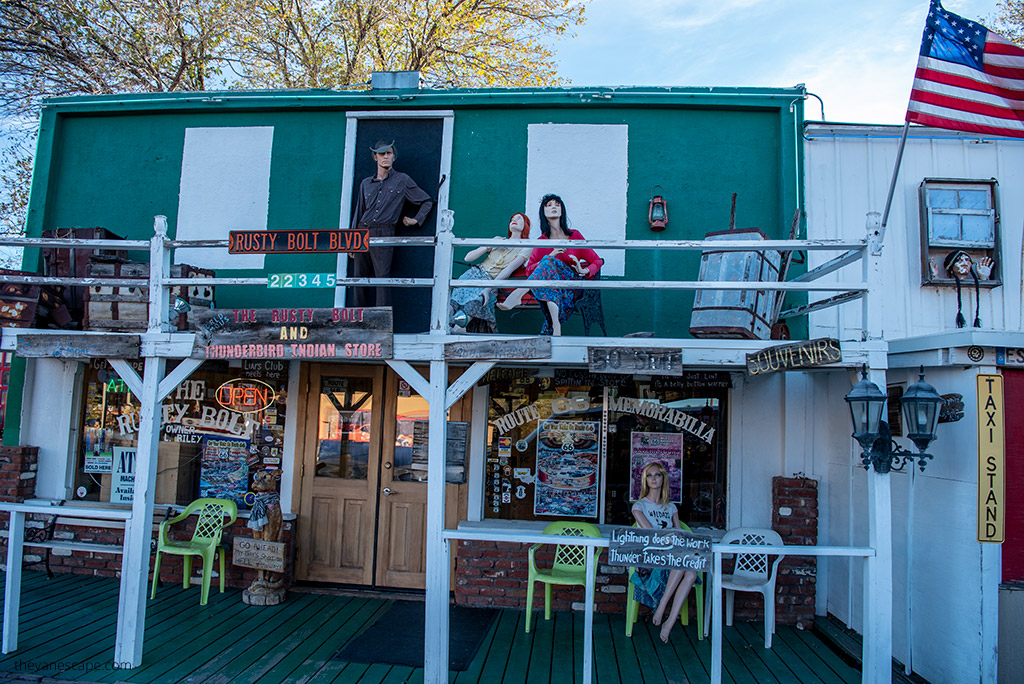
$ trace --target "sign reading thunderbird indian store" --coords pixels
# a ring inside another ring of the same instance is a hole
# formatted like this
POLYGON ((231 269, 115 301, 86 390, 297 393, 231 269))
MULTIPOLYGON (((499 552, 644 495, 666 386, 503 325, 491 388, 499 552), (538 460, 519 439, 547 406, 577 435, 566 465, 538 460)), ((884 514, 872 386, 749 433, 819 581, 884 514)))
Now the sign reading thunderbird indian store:
POLYGON ((197 313, 197 333, 192 358, 227 359, 343 359, 352 360, 393 358, 393 325, 392 310, 388 307, 372 308, 309 308, 231 309, 201 311, 197 313))

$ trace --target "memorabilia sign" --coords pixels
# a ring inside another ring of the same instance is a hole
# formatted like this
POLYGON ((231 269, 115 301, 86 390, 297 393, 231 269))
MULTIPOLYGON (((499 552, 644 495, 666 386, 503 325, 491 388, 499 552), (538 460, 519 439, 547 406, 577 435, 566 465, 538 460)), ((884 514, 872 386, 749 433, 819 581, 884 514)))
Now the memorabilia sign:
POLYGON ((626 566, 704 572, 710 570, 710 561, 712 540, 710 536, 679 530, 671 530, 627 527, 614 527, 611 531, 608 560, 609 565, 626 566))
POLYGON ((662 405, 656 401, 622 397, 609 397, 607 409, 613 411, 633 413, 671 424, 678 428, 690 433, 710 444, 716 429, 684 411, 667 407, 662 405))
POLYGON ((536 337, 524 339, 498 339, 476 342, 460 342, 446 344, 444 350, 445 360, 486 360, 499 359, 503 360, 522 359, 547 359, 551 357, 551 342, 549 337, 536 337))
POLYGON ((197 313, 197 333, 192 358, 229 359, 387 359, 393 356, 393 329, 391 308, 307 308, 206 310, 197 313))
POLYGON ((997 374, 978 374, 977 381, 979 491, 978 498, 978 529, 977 538, 979 542, 1003 543, 1004 539, 1005 515, 1005 428, 1003 390, 1003 377, 997 374))
POLYGON ((266 541, 239 536, 234 536, 232 563, 237 566, 279 573, 283 573, 285 569, 285 543, 266 541))
POLYGON ((336 287, 336 274, 332 273, 282 273, 278 274, 268 274, 267 288, 332 288, 336 287))
POLYGON ((839 340, 830 338, 821 338, 789 344, 772 346, 746 356, 747 375, 765 374, 782 370, 794 370, 836 363, 843 360, 839 340))
POLYGON ((48 334, 44 335, 18 335, 15 355, 25 358, 103 358, 136 359, 140 358, 140 336, 127 334, 108 334, 101 335, 48 334))
POLYGON ((588 347, 589 370, 593 373, 616 373, 678 376, 682 374, 682 349, 651 349, 620 347, 588 347))
POLYGON ((275 230, 229 231, 228 254, 274 254, 367 252, 369 247, 369 229, 352 229, 304 230, 275 230))

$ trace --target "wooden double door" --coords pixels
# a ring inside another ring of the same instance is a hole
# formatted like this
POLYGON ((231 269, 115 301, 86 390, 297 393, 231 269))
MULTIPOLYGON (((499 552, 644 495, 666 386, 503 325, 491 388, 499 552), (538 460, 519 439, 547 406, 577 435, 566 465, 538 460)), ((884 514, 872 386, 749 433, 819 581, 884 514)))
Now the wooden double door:
MULTIPOLYGON (((414 440, 426 427, 429 407, 425 398, 421 397, 386 366, 311 364, 308 369, 308 390, 302 399, 304 424, 300 440, 300 501, 296 577, 301 580, 362 585, 384 588, 423 589, 425 585, 425 540, 427 513, 426 464, 418 450, 414 459, 414 440)), ((446 485, 446 526, 454 526, 465 507, 465 485, 446 485)))

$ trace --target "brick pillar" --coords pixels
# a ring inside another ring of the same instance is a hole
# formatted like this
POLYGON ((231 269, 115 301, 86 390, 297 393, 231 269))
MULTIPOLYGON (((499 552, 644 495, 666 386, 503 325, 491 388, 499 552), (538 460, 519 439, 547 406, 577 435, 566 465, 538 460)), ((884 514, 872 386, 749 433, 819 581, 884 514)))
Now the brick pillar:
MULTIPOLYGON (((784 543, 796 545, 816 545, 818 537, 818 496, 817 481, 801 476, 788 477, 774 477, 772 481, 772 528, 782 536, 784 543)), ((776 623, 795 625, 802 628, 810 626, 814 618, 816 583, 816 557, 788 556, 780 562, 776 588, 776 623)))
POLYGON ((38 447, 24 446, 2 446, 0 450, 0 500, 7 502, 21 502, 34 497, 36 480, 38 447))

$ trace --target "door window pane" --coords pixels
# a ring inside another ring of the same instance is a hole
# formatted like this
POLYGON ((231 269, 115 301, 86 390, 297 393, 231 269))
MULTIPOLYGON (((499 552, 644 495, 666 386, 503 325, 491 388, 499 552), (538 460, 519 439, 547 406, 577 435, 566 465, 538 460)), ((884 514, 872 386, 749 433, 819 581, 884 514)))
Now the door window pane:
POLYGON ((321 378, 317 453, 315 476, 320 477, 336 477, 348 479, 366 480, 368 459, 372 433, 373 379, 368 377, 339 377, 330 376, 321 378))

